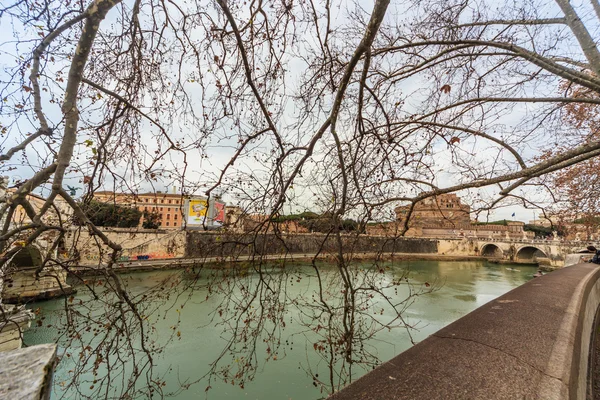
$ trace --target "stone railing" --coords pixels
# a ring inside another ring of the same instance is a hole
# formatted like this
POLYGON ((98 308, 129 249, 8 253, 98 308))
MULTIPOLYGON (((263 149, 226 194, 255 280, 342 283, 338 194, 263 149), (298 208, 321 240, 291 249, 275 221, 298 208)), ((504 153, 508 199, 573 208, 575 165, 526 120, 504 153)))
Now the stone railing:
MULTIPOLYGON (((588 365, 592 332, 597 331, 594 322, 600 301, 600 267, 593 264, 578 264, 535 279, 468 314, 364 376, 332 396, 330 400, 359 399, 404 399, 419 400, 442 399, 585 399, 594 388, 588 381, 588 365)), ((591 376, 600 373, 592 370, 591 376)))
POLYGON ((50 399, 53 371, 56 360, 56 345, 52 344, 45 344, 4 352, 0 352, 0 399, 42 400, 46 400, 50 399))

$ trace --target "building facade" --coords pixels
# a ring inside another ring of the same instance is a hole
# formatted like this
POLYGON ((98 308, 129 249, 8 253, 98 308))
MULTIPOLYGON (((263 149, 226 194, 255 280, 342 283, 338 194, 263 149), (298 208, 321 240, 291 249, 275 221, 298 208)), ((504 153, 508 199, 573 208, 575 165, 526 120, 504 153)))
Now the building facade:
MULTIPOLYGON (((161 229, 182 229, 186 227, 185 220, 185 212, 186 202, 189 198, 177 193, 161 193, 163 192, 136 194, 116 193, 108 191, 102 191, 94 193, 94 200, 102 202, 113 202, 118 205, 132 207, 134 207, 143 212, 155 213, 159 216, 158 220, 161 229)), ((244 232, 245 215, 242 209, 236 206, 227 206, 223 203, 218 203, 223 205, 223 209, 224 219, 222 227, 233 232, 244 232)), ((140 228, 145 220, 143 214, 139 223, 140 228)))
POLYGON ((270 216, 265 214, 247 214, 243 216, 243 230, 246 232, 253 232, 259 230, 263 232, 275 232, 275 231, 283 233, 310 233, 309 229, 301 225, 299 220, 275 221, 269 221, 270 216))
MULTIPOLYGON (((53 202, 53 206, 49 208, 45 215, 42 217, 42 221, 48 224, 55 225, 59 225, 60 221, 69 224, 72 218, 73 212, 69 205, 58 195, 53 202)), ((10 226, 21 226, 32 222, 24 208, 19 205, 15 210, 11 217, 10 226)), ((33 211, 37 213, 44 205, 48 199, 33 193, 29 193, 26 197, 27 202, 31 205, 33 211)), ((17 189, 13 188, 9 188, 5 194, 8 198, 7 200, 10 201, 11 197, 15 195, 17 189)))
MULTIPOLYGON (((108 203, 112 203, 124 206, 134 207, 143 212, 155 213, 159 216, 158 220, 161 229, 181 229, 184 221, 184 208, 185 199, 181 194, 171 193, 163 193, 159 191, 154 193, 131 194, 123 193, 117 193, 109 191, 100 191, 94 193, 94 199, 101 202, 108 203)), ((144 221, 144 215, 140 219, 139 226, 141 227, 144 221)))
MULTIPOLYGON (((415 204, 410 216, 409 227, 438 226, 442 224, 445 226, 453 226, 461 224, 470 224, 470 206, 462 203, 459 197, 455 194, 443 194, 438 196, 425 199, 415 204)), ((406 219, 411 205, 404 205, 395 208, 396 218, 398 222, 403 223, 406 219)))
POLYGON ((482 224, 470 220, 470 206, 462 203, 460 198, 454 194, 445 194, 429 198, 415 204, 408 223, 408 228, 405 233, 406 221, 410 209, 409 205, 400 206, 395 208, 396 220, 391 222, 371 224, 367 226, 367 233, 372 235, 395 236, 402 235, 408 237, 446 238, 461 237, 511 239, 530 239, 534 237, 534 233, 524 231, 524 223, 519 221, 508 221, 504 224, 482 224))

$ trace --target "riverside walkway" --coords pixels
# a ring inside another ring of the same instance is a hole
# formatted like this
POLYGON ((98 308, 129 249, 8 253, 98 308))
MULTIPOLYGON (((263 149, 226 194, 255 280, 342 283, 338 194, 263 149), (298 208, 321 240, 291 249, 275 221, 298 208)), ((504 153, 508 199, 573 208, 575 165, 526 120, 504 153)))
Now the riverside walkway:
POLYGON ((564 268, 533 280, 486 304, 437 332, 428 338, 367 374, 332 396, 329 400, 375 400, 384 399, 397 400, 464 399, 597 399, 595 383, 599 382, 599 360, 595 358, 597 344, 598 321, 597 316, 600 303, 600 266, 587 263, 564 268))

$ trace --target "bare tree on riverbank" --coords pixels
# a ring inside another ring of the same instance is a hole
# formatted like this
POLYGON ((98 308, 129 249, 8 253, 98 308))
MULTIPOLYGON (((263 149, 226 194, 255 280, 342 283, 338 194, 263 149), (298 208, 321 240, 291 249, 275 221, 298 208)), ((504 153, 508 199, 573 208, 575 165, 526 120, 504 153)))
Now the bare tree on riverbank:
MULTIPOLYGON (((142 376, 154 393, 160 393, 162 382, 151 373, 154 362, 142 298, 131 295, 113 270, 122 249, 86 218, 79 202, 88 203, 99 187, 135 192, 143 182, 175 182, 185 193, 227 191, 248 207, 276 218, 290 204, 311 202, 332 219, 329 237, 339 244, 330 254, 337 266, 341 297, 316 299, 314 311, 328 320, 322 344, 315 346, 340 374, 321 381, 331 392, 350 379, 352 364, 374 364, 356 344, 373 334, 363 325, 366 314, 357 312, 371 293, 385 292, 375 277, 382 263, 376 262, 371 275, 357 274, 351 248, 344 247, 340 221, 350 216, 364 225, 389 211, 389 206, 403 200, 413 205, 427 196, 488 187, 496 193, 483 208, 488 210, 511 198, 535 207, 527 188, 544 186, 541 177, 600 155, 598 135, 592 135, 543 159, 537 158, 565 133, 579 128, 562 124, 562 117, 572 105, 598 106, 600 54, 596 44, 600 8, 594 0, 587 9, 577 9, 567 0, 529 2, 497 8, 483 1, 377 1, 367 10, 358 3, 309 1, 262 3, 138 0, 132 1, 100 0, 81 2, 17 0, 0 6, 1 29, 15 34, 0 45, 5 60, 0 89, 1 172, 22 177, 8 201, 0 205, 4 223, 0 236, 0 271, 21 248, 45 236, 53 241, 43 263, 68 270, 78 261, 76 249, 56 252, 71 222, 49 222, 43 218, 59 198, 109 252, 107 265, 100 265, 103 286, 117 297, 78 317, 90 322, 98 312, 113 316, 108 342, 124 332, 130 332, 125 351, 144 359, 118 395, 136 390, 136 380, 142 376), (215 162, 215 174, 200 177, 197 172, 208 168, 207 158, 213 146, 230 147, 226 162, 215 162), (31 207, 28 194, 41 192, 48 200, 38 210, 31 207), (21 207, 32 222, 15 227, 9 223, 21 207), (64 187, 76 179, 85 191, 79 200, 64 187), (556 89, 562 85, 584 88, 580 95, 556 89)), ((250 293, 267 310, 281 313, 283 281, 273 282, 263 275, 265 264, 259 257, 251 269, 261 277, 250 293)), ((232 321, 258 338, 264 327, 238 313, 232 321)), ((268 217, 251 235, 262 235, 273 219, 268 217)), ((102 348, 85 351, 107 355, 112 349, 102 348)), ((67 313, 78 312, 67 299, 67 313)))
MULTIPOLYGON (((581 235, 588 239, 594 236, 600 228, 600 202, 595 189, 600 181, 600 157, 593 158, 556 172, 546 178, 547 185, 554 189, 554 196, 557 202, 553 207, 553 213, 564 222, 568 222, 570 230, 575 230, 575 232, 570 232, 571 236, 581 235), (578 226, 583 229, 572 229, 578 226), (577 225, 572 225, 575 220, 577 225)), ((568 148, 590 141, 597 141, 600 136, 600 122, 598 114, 600 109, 597 105, 589 104, 574 103, 566 106, 563 120, 566 125, 574 128, 570 134, 561 137, 559 143, 540 158, 551 157, 556 153, 568 148)), ((594 92, 568 82, 561 88, 572 97, 583 95, 588 98, 595 98, 599 96, 594 92)))

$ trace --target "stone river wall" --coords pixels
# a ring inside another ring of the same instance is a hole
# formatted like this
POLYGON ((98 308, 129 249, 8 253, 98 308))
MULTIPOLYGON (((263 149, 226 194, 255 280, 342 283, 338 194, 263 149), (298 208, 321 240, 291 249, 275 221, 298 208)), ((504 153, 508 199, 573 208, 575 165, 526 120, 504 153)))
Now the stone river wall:
MULTIPOLYGON (((185 231, 115 228, 102 230, 109 239, 123 247, 122 258, 118 261, 126 261, 137 260, 182 258, 185 252, 186 235, 185 231)), ((107 262, 110 257, 111 252, 108 246, 102 245, 99 238, 84 231, 71 231, 67 236, 65 242, 66 256, 79 255, 80 265, 91 266, 107 262)))
MULTIPOLYGON (((330 254, 337 252, 337 237, 315 233, 298 233, 277 235, 273 233, 255 235, 220 232, 129 229, 112 228, 103 231, 109 238, 123 247, 121 261, 152 260, 187 258, 232 258, 259 255, 299 254, 304 255, 313 255, 317 253, 330 254)), ((347 255, 373 254, 378 252, 403 254, 460 257, 470 257, 479 256, 478 241, 465 238, 449 239, 417 238, 398 238, 382 236, 349 234, 342 236, 343 251, 347 255)), ((71 231, 67 236, 65 243, 65 257, 78 255, 82 266, 91 266, 107 262, 111 253, 108 247, 103 245, 98 248, 99 238, 84 231, 71 231)))
MULTIPOLYGON (((256 235, 239 235, 208 232, 196 232, 192 231, 187 233, 185 256, 189 258, 249 256, 253 254, 264 255, 283 254, 287 253, 298 254, 316 254, 317 252, 332 253, 337 251, 337 237, 320 234, 294 234, 276 235, 271 233, 256 235)), ((392 238, 380 236, 352 235, 345 235, 342 239, 344 253, 371 253, 384 252, 430 254, 438 254, 438 241, 429 239, 397 238, 392 238)))

